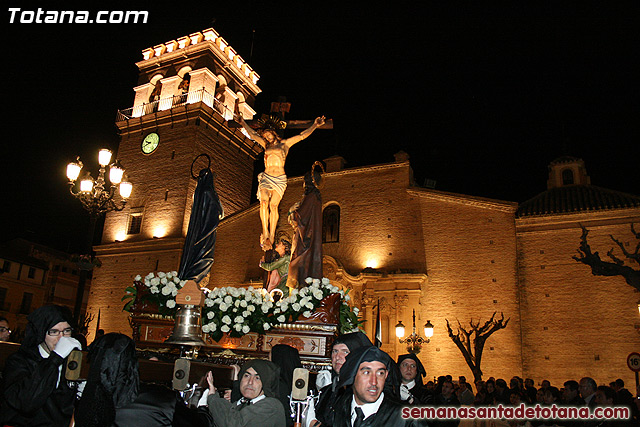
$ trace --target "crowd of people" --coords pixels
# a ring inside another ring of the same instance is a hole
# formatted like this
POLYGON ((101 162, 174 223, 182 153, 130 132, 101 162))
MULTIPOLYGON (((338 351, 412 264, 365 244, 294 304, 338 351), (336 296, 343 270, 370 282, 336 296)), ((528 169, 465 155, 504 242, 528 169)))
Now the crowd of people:
MULTIPOLYGON (((303 366, 296 348, 280 344, 273 347, 269 360, 253 359, 234 369, 233 389, 220 390, 211 371, 201 380, 202 393, 196 405, 186 403, 178 393, 163 385, 142 383, 139 379, 138 361, 134 340, 120 333, 109 333, 95 339, 89 347, 90 369, 85 382, 65 381, 63 367, 72 350, 84 347, 74 336, 74 323, 68 308, 50 305, 39 308, 29 316, 24 338, 18 351, 7 358, 3 373, 0 409, 0 426, 22 427, 57 426, 97 427, 102 426, 219 426, 293 426, 295 413, 290 402, 295 369, 303 366)), ((394 426, 463 426, 464 421, 456 419, 406 419, 401 416, 410 407, 518 407, 523 403, 527 405, 582 407, 624 406, 631 410, 631 418, 627 420, 571 420, 559 419, 483 420, 473 425, 492 426, 599 426, 638 425, 638 401, 619 378, 607 385, 598 385, 591 377, 566 381, 559 388, 544 379, 536 389, 533 380, 515 376, 509 380, 491 378, 471 384, 461 375, 455 382, 451 376, 441 376, 425 382, 428 374, 416 354, 401 355, 396 362, 386 353, 372 344, 364 333, 356 332, 336 337, 331 350, 331 370, 318 373, 313 397, 306 400, 300 422, 306 427, 330 426, 349 427, 394 426)), ((10 331, 0 318, 0 336, 10 331)))

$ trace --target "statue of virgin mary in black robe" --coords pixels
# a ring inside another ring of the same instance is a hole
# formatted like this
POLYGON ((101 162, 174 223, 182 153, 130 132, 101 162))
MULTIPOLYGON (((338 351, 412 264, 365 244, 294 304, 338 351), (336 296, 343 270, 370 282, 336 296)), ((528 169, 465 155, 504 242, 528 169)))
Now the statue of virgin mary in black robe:
POLYGON ((214 174, 208 167, 200 170, 194 196, 187 234, 183 250, 178 276, 181 280, 193 280, 198 284, 208 275, 212 265, 217 226, 224 215, 223 208, 214 187, 214 174))

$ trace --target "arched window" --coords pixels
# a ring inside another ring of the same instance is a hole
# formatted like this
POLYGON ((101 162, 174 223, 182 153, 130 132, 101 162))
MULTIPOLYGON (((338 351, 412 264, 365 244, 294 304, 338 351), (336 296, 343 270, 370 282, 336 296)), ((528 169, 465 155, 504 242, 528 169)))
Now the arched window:
POLYGON ((326 207, 323 211, 323 220, 322 239, 323 243, 327 243, 338 242, 339 240, 340 211, 340 207, 336 204, 333 204, 326 207))
POLYGON ((572 170, 570 169, 564 169, 562 172, 562 177, 563 185, 570 185, 574 184, 574 175, 572 170))

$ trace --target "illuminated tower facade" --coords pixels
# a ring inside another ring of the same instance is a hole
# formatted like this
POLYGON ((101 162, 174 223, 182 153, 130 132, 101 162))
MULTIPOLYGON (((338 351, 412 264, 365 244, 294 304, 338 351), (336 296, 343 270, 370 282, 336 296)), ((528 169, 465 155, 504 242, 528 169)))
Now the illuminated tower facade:
POLYGON ((193 162, 202 153, 211 158, 211 169, 216 175, 215 185, 227 216, 247 207, 250 203, 254 161, 263 149, 247 137, 240 128, 231 125, 234 114, 240 113, 249 121, 255 113, 252 106, 260 90, 257 85, 259 76, 214 29, 208 29, 143 50, 143 60, 138 62, 139 80, 132 107, 118 111, 116 122, 120 136, 118 158, 127 169, 128 179, 135 185, 128 207, 120 212, 111 212, 106 216, 102 242, 95 250, 103 265, 95 270, 92 291, 89 297, 88 311, 95 312, 102 308, 101 326, 106 330, 129 332, 126 314, 113 309, 120 306, 124 283, 131 283, 134 276, 156 270, 169 271, 178 269, 182 246, 187 230, 196 182, 191 176, 209 163, 202 157, 193 162))

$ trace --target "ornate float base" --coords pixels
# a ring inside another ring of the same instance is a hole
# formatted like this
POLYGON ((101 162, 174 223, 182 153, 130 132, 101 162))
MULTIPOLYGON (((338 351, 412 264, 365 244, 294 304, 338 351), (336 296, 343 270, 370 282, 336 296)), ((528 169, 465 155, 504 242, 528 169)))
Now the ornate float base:
MULTIPOLYGON (((230 364, 253 358, 267 358, 273 346, 281 343, 297 348, 304 366, 315 371, 330 366, 330 356, 332 344, 338 332, 338 319, 341 300, 339 294, 332 294, 324 299, 321 305, 309 316, 292 323, 282 324, 270 330, 267 334, 249 333, 239 337, 231 337, 226 333, 219 342, 214 341, 207 335, 202 336, 206 344, 197 350, 197 359, 220 364, 230 364)), ((133 337, 139 350, 146 353, 160 353, 170 358, 179 354, 179 347, 165 343, 174 329, 174 318, 153 314, 136 313, 131 315, 130 322, 133 332, 133 337)))

